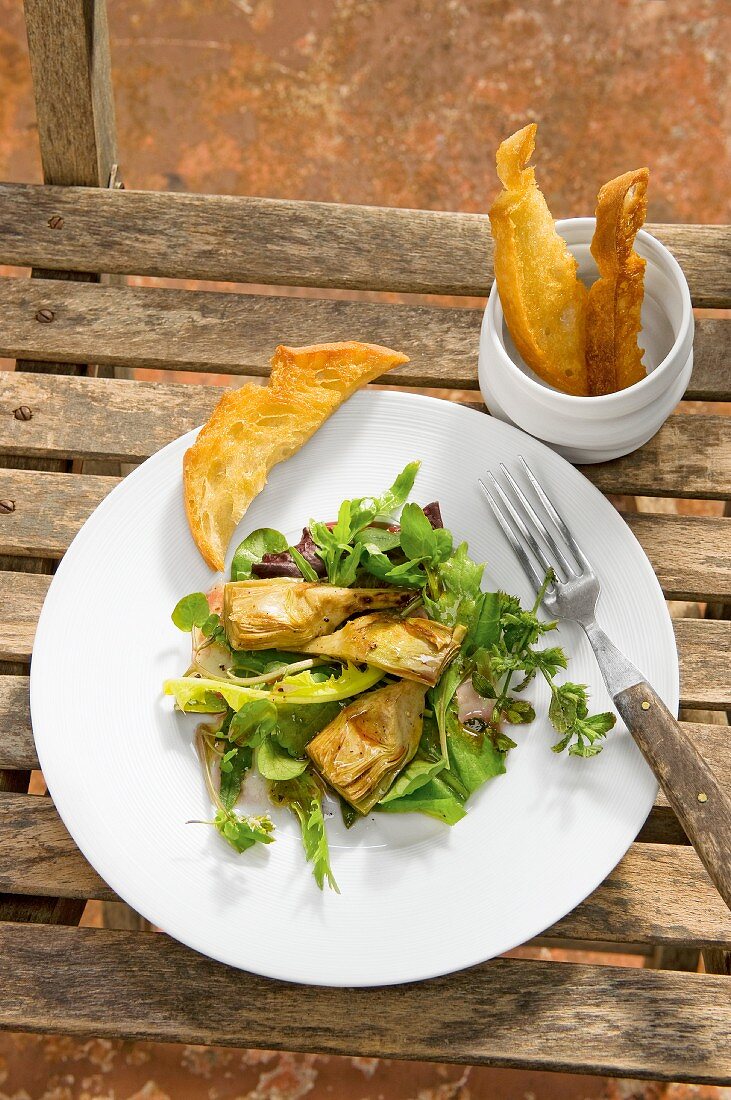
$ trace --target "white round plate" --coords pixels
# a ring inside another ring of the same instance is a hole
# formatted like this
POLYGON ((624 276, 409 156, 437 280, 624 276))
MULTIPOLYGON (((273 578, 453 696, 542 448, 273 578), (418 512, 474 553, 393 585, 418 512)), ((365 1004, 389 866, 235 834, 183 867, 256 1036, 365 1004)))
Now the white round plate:
MULTIPOLYGON (((205 825, 185 824, 211 815, 192 741, 195 718, 177 713, 160 691, 162 680, 185 671, 190 641, 171 624, 170 612, 181 595, 210 586, 214 579, 191 540, 182 504, 181 461, 194 432, 164 448, 125 479, 96 510, 70 547, 52 583, 38 626, 31 676, 32 717, 41 765, 57 809, 79 848, 107 883, 138 912, 181 942, 226 963, 278 979, 326 985, 369 986, 429 978, 486 960, 538 935, 582 901, 611 871, 637 834, 653 803, 657 784, 626 731, 618 724, 598 758, 586 760, 552 754, 545 684, 530 689, 539 717, 530 727, 518 727, 506 774, 489 782, 470 800, 468 816, 452 828, 420 815, 375 815, 346 833, 336 811, 328 820, 333 869, 342 893, 319 892, 304 860, 296 821, 285 811, 274 812, 277 842, 239 856, 205 825)), ((410 459, 423 460, 412 497, 423 504, 439 499, 446 525, 486 564, 485 582, 533 601, 526 582, 477 488, 477 478, 503 461, 512 469, 524 454, 567 519, 603 582, 597 618, 616 643, 645 673, 672 711, 678 712, 678 667, 673 633, 659 585, 641 548, 609 502, 566 461, 534 439, 486 415, 434 398, 380 391, 359 393, 334 415, 298 454, 274 470, 267 486, 250 508, 231 545, 257 526, 275 526, 294 539, 310 517, 333 518, 341 499, 381 492, 410 459)), ((570 653, 569 678, 589 685, 595 710, 611 705, 588 645, 574 625, 566 624, 556 640, 570 653)), ((250 781, 243 805, 259 812, 265 807, 250 781)))

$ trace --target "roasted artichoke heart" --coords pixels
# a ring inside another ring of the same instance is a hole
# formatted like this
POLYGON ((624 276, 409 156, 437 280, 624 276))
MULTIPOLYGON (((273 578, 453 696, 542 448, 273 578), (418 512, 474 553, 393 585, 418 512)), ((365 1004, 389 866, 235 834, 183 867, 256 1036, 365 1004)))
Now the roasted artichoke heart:
POLYGON ((403 766, 411 760, 417 749, 422 734, 422 716, 426 687, 416 683, 403 680, 386 687, 369 692, 348 706, 308 744, 306 751, 325 780, 362 814, 366 814, 384 795, 403 766))
POLYGON ((385 589, 342 588, 283 577, 267 579, 230 582, 225 585, 223 607, 226 634, 232 647, 239 650, 286 649, 301 649, 303 644, 335 630, 351 615, 367 610, 404 607, 414 597, 411 590, 392 587, 385 589))
POLYGON ((437 682, 446 666, 456 654, 464 636, 464 627, 458 626, 452 630, 444 625, 426 618, 415 616, 404 619, 392 614, 372 614, 361 616, 327 637, 320 638, 299 647, 303 652, 326 655, 358 663, 364 662, 397 676, 431 686, 437 682))

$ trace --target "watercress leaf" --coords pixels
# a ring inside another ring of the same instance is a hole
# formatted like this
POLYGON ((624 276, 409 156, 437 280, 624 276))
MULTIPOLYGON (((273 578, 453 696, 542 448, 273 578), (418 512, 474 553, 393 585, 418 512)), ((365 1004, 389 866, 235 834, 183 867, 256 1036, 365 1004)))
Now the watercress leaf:
POLYGON ((230 740, 240 745, 258 746, 267 735, 273 731, 277 721, 277 709, 274 703, 268 699, 256 699, 244 704, 232 717, 228 735, 230 740))
POLYGON ((253 753, 249 747, 231 749, 225 756, 221 763, 220 770, 219 797, 225 809, 231 810, 239 797, 245 773, 251 766, 253 753), (224 762, 228 764, 224 769, 224 762))
POLYGON ((306 759, 297 760, 293 757, 270 736, 266 736, 256 750, 256 765, 261 775, 268 780, 283 781, 294 779, 305 771, 308 763, 306 759))
POLYGON ((432 560, 437 547, 437 538, 438 532, 432 527, 420 506, 414 503, 404 505, 400 520, 401 528, 401 546, 405 555, 412 560, 432 560))
POLYGON ((260 528, 249 534, 239 545, 234 554, 231 567, 231 581, 248 580, 252 574, 252 566, 260 562, 267 553, 280 553, 288 549, 288 542, 284 535, 275 529, 267 528, 260 528))
POLYGON ((212 637, 223 632, 222 622, 220 616, 212 612, 200 626, 201 632, 207 637, 212 637))
POLYGON ((275 828, 269 816, 254 817, 238 816, 230 810, 218 810, 213 822, 217 830, 237 852, 242 853, 257 843, 269 844, 273 842, 274 838, 271 834, 275 828))
POLYGON ((391 516, 396 510, 402 506, 407 499, 413 487, 416 476, 421 465, 419 461, 415 461, 408 464, 396 478, 392 486, 376 501, 377 509, 377 516, 385 518, 391 516))
POLYGON ((288 550, 295 563, 306 581, 315 582, 319 581, 318 575, 310 564, 297 549, 295 546, 289 546, 288 550))
POLYGON ((190 632, 194 626, 201 628, 210 616, 210 610, 207 598, 203 592, 195 592, 184 597, 178 602, 171 615, 172 620, 176 627, 185 632, 190 632))
POLYGON ((436 761, 416 757, 410 762, 397 777, 390 789, 379 801, 379 805, 386 803, 410 794, 422 787, 443 770, 446 764, 440 759, 436 761))
POLYGON ((435 818, 449 825, 454 825, 466 815, 462 801, 444 781, 441 776, 437 775, 409 794, 378 804, 377 808, 382 812, 400 813, 419 812, 435 818))

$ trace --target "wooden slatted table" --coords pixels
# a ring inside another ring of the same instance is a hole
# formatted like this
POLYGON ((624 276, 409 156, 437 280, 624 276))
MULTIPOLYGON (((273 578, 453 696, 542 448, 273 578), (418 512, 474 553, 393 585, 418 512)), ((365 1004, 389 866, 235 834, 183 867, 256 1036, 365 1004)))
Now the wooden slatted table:
MULTIPOLYGON (((21 359, 23 369, 0 375, 0 532, 2 617, 0 648, 0 1027, 609 1073, 672 1080, 731 1082, 731 919, 664 798, 659 798, 636 843, 600 888, 540 940, 563 946, 610 946, 649 955, 664 947, 670 967, 704 956, 707 973, 506 958, 436 981, 384 990, 345 991, 284 986, 214 964, 155 932, 75 928, 84 901, 115 897, 74 846, 49 799, 28 793, 28 774, 38 766, 29 719, 27 670, 36 622, 53 568, 90 512, 118 482, 119 464, 135 464, 207 417, 221 393, 220 388, 99 377, 85 366, 262 375, 275 344, 358 338, 388 344, 407 352, 412 361, 384 379, 390 385, 476 390, 477 347, 482 306, 491 280, 489 227, 482 216, 263 200, 62 187, 0 186, 0 262, 34 271, 0 280, 0 355, 21 359), (246 284, 199 290, 90 281, 97 274, 246 284), (393 291, 409 295, 408 304, 393 304, 393 291), (317 287, 338 290, 336 297, 318 296, 317 287)), ((731 707, 730 623, 720 616, 731 603, 731 517, 667 514, 660 509, 626 515, 670 599, 706 602, 717 617, 676 619, 683 707, 704 711, 688 731, 725 781, 731 781, 731 737, 727 726, 707 720, 731 707)), ((727 499, 731 496, 731 420, 719 412, 688 415, 681 408, 639 453, 584 471, 603 492, 627 497, 727 499)), ((695 306, 731 306, 731 231, 721 226, 649 226, 674 252, 688 275, 695 306)), ((722 402, 731 398, 727 353, 731 322, 706 316, 697 323, 696 368, 686 398, 722 402)))

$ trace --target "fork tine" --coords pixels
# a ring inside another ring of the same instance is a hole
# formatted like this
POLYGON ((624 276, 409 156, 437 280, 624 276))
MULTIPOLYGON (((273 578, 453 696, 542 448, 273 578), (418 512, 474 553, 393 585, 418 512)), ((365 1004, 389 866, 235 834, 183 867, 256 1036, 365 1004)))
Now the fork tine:
POLYGON ((551 534, 505 465, 500 462, 500 468, 511 487, 515 495, 549 547, 560 562, 566 574, 567 579, 576 576, 576 571, 569 562, 551 534))
POLYGON ((482 480, 478 478, 478 483, 484 494, 500 526, 513 549, 536 592, 540 589, 542 582, 522 544, 516 536, 487 487, 482 480))
POLYGON ((547 495, 523 456, 521 455, 519 459, 536 493, 554 524, 572 550, 575 558, 585 570, 591 570, 591 566, 587 558, 576 541, 570 530, 547 495))
POLYGON ((493 474, 489 472, 489 476, 493 487, 509 514, 515 526, 528 544, 545 571, 553 568, 552 564, 530 529, 518 513, 493 474))

